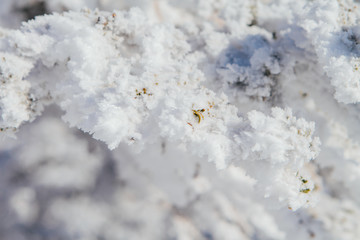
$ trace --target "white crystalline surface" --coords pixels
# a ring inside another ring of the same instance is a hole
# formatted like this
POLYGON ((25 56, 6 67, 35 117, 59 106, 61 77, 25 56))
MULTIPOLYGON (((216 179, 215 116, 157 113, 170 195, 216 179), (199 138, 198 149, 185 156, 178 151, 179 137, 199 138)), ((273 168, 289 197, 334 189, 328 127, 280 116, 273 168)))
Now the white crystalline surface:
POLYGON ((5 217, 0 218, 0 239, 182 239, 360 239, 360 111, 357 105, 360 100, 360 52, 359 5, 356 1, 226 0, 168 0, 131 1, 123 0, 45 0, 17 1, 3 0, 0 4, 0 210, 5 217))

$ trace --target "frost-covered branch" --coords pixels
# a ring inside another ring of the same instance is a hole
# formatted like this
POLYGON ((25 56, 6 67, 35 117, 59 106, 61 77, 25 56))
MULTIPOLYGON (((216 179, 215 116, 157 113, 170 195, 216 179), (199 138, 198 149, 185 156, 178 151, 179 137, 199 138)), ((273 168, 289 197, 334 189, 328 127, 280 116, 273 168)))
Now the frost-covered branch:
MULTIPOLYGON (((273 108, 273 118, 269 118, 257 111, 250 113, 248 121, 238 116, 236 107, 230 104, 226 96, 220 92, 216 93, 204 85, 206 76, 199 63, 205 54, 201 51, 192 50, 186 32, 168 25, 159 24, 149 25, 140 10, 134 9, 129 12, 91 12, 55 14, 38 18, 23 25, 21 30, 15 30, 2 39, 4 74, 4 86, 8 88, 2 100, 2 125, 5 133, 19 127, 22 122, 34 118, 46 104, 55 103, 65 111, 63 118, 69 124, 92 134, 94 138, 106 142, 111 150, 116 148, 120 142, 134 143, 140 146, 148 144, 159 137, 184 146, 199 157, 205 156, 219 168, 224 168, 231 163, 237 164, 245 159, 267 163, 278 171, 286 171, 296 179, 295 175, 304 163, 315 158, 318 153, 319 140, 312 138, 314 127, 303 120, 296 120, 289 111, 273 108), (13 60, 19 58, 23 63, 23 67, 13 60), (24 71, 14 75, 20 66, 24 71), (28 86, 20 91, 16 88, 28 86)), ((271 59, 269 64, 258 62, 264 60, 263 55, 271 53, 260 47, 251 59, 253 71, 259 71, 263 63, 267 71, 272 72, 271 59)), ((241 53, 223 61, 233 62, 231 66, 240 66, 241 53)), ((228 64, 222 62, 221 71, 233 71, 228 64)), ((260 182, 267 182, 274 177, 274 172, 267 178, 259 178, 260 182)), ((300 185, 294 187, 296 195, 301 194, 300 185)), ((269 92, 258 97, 270 96, 269 92)), ((262 175, 261 170, 253 173, 262 175)), ((243 164, 245 169, 250 164, 243 164)), ((252 88, 259 89, 259 85, 252 88)))
MULTIPOLYGON (((109 11, 95 10, 68 11, 41 16, 23 23, 19 29, 0 29, 0 134, 7 142, 12 135, 19 137, 0 149, 9 153, 7 169, 17 169, 30 179, 28 187, 18 186, 11 172, 3 177, 4 186, 14 187, 6 204, 25 226, 42 223, 49 232, 59 223, 65 230, 53 234, 68 239, 91 239, 95 236, 113 240, 120 236, 129 239, 164 239, 261 239, 306 239, 314 237, 325 239, 356 239, 356 220, 360 215, 358 190, 360 145, 358 68, 358 5, 349 1, 158 1, 138 2, 141 8, 111 11, 114 6, 126 8, 136 4, 128 1, 77 1, 71 4, 66 1, 40 1, 45 12, 80 9, 76 4, 102 8, 109 11), (343 217, 355 225, 345 238, 346 226, 333 229, 343 217), (90 232, 73 223, 87 221, 86 215, 92 216, 86 226, 92 226, 90 232), (155 215, 154 226, 140 220, 151 215, 155 215), (63 221, 69 216, 60 209, 75 212, 71 222, 63 221), (49 189, 55 193, 47 198, 39 196, 49 189), (69 130, 58 119, 60 115, 66 124, 79 130, 69 130), (141 205, 146 205, 146 210, 133 217, 141 205), (165 222, 171 226, 154 231, 165 222), (305 223, 305 227, 294 230, 293 226, 305 223), (339 209, 339 214, 327 211, 334 208, 339 209), (100 196, 100 204, 90 196, 100 196), (68 194, 74 194, 74 198, 64 199, 68 194), (116 204, 113 211, 108 202, 116 204), (26 143, 33 135, 36 140, 26 143)), ((4 1, 3 6, 14 12, 36 3, 4 1)))

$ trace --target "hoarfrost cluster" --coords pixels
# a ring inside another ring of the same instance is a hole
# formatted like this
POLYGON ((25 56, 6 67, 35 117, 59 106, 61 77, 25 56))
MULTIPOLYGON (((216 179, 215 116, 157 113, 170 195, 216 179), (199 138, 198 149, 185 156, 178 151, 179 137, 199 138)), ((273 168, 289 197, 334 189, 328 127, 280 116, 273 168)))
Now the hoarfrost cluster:
POLYGON ((360 110, 357 104, 360 100, 360 54, 359 3, 351 0, 326 1, 288 0, 140 0, 136 1, 124 0, 1 0, 0 5, 0 215, 0 238, 17 240, 30 239, 204 239, 360 239, 360 110))

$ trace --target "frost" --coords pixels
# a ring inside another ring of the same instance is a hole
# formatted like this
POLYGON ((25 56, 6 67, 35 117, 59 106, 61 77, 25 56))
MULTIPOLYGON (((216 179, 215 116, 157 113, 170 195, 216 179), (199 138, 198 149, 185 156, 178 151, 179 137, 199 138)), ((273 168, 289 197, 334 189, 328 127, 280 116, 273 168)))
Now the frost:
POLYGON ((289 206, 294 209, 308 202, 312 196, 309 197, 308 193, 314 188, 313 184, 307 180, 301 175, 299 175, 299 169, 302 169, 306 163, 316 158, 319 153, 319 147, 320 143, 317 137, 312 137, 314 130, 314 122, 309 123, 302 119, 297 119, 293 117, 290 109, 283 110, 279 108, 272 108, 272 117, 268 117, 257 111, 248 112, 251 127, 254 129, 254 132, 248 132, 244 133, 251 139, 251 144, 243 152, 247 155, 244 158, 251 161, 252 169, 247 172, 254 174, 266 197, 270 197, 275 192, 279 192, 276 197, 281 201, 289 198, 289 206), (267 183, 272 182, 271 186, 267 183))
POLYGON ((347 4, 340 1, 340 4, 334 1, 330 3, 326 1, 320 1, 313 4, 308 4, 297 16, 298 20, 296 25, 303 30, 304 37, 308 39, 300 42, 298 36, 295 41, 297 46, 301 47, 309 47, 305 44, 311 44, 318 58, 318 60, 324 71, 330 78, 331 83, 336 90, 335 97, 339 102, 350 103, 355 103, 360 101, 358 78, 359 78, 358 67, 358 56, 356 47, 357 43, 356 27, 356 23, 353 19, 357 13, 357 5, 350 3, 347 4))
POLYGON ((349 0, 329 1, 292 1, 288 0, 234 1, 230 0, 212 1, 155 1, 68 0, 16 1, 5 0, 0 3, 0 188, 0 211, 8 217, 0 219, 0 235, 5 239, 248 239, 359 239, 358 225, 360 196, 358 189, 360 152, 358 61, 360 37, 358 3, 349 0))

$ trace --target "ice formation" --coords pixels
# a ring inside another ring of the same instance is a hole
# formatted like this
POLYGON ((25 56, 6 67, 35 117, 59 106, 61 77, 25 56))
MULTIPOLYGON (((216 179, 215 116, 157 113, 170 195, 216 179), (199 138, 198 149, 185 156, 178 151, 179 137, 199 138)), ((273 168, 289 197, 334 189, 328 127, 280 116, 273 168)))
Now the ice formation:
POLYGON ((0 219, 0 235, 5 239, 214 239, 359 239, 360 191, 360 151, 359 103, 358 60, 359 16, 358 3, 350 1, 296 1, 284 0, 234 1, 230 0, 214 1, 124 1, 99 0, 15 1, 5 0, 0 3, 0 123, 0 167, 1 211, 9 217, 0 219))

